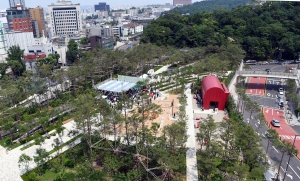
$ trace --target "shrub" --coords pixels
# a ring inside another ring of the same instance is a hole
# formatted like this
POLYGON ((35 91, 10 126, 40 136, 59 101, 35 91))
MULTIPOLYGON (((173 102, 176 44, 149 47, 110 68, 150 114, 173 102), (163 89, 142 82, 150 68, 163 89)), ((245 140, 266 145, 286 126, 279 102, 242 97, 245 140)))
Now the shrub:
POLYGON ((68 159, 67 159, 64 164, 64 166, 70 168, 74 168, 74 162, 68 159))

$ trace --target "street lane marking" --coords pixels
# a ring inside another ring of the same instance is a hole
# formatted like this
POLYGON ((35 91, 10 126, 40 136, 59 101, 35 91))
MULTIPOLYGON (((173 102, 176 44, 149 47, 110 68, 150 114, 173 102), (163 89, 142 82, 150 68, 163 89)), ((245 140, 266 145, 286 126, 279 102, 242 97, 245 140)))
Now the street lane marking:
POLYGON ((288 164, 288 165, 296 175, 300 180, 300 178, 298 174, 297 174, 293 168, 286 162, 286 164, 288 164))
POLYGON ((258 127, 256 124, 254 125, 257 127, 258 127))
POLYGON ((273 146, 271 147, 278 153, 279 153, 277 149, 273 146))

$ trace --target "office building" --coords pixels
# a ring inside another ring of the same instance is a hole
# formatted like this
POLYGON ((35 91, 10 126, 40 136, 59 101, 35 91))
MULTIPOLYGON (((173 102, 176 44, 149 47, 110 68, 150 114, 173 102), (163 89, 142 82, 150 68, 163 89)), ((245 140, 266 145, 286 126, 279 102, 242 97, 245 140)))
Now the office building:
POLYGON ((108 5, 104 2, 100 2, 99 4, 95 5, 94 6, 95 13, 97 11, 108 11, 109 13, 110 9, 110 5, 108 5))
POLYGON ((11 8, 16 7, 18 5, 23 5, 21 6, 26 7, 25 4, 25 0, 9 0, 10 9, 11 8))
POLYGON ((48 5, 48 10, 50 17, 50 22, 47 22, 51 25, 52 33, 52 37, 58 36, 69 35, 78 34, 82 29, 82 22, 80 14, 81 10, 80 9, 80 4, 74 4, 73 5, 71 1, 57 1, 57 3, 55 4, 48 5))
POLYGON ((185 5, 192 4, 192 0, 173 0, 173 6, 180 6, 185 5))
POLYGON ((31 19, 36 21, 38 26, 37 25, 39 34, 38 38, 42 36, 42 32, 44 32, 46 37, 47 35, 48 37, 48 34, 46 30, 46 26, 45 21, 43 8, 39 6, 35 8, 30 8, 30 13, 31 19))
POLYGON ((30 17, 30 13, 28 9, 24 8, 23 5, 17 5, 17 6, 6 10, 7 14, 7 19, 9 31, 16 31, 29 32, 33 32, 32 26, 32 22, 30 17))

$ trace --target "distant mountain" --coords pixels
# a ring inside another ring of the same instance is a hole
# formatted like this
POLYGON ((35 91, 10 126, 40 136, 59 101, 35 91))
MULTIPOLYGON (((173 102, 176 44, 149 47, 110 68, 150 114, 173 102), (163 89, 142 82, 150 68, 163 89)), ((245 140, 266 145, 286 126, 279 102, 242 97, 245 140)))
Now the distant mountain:
POLYGON ((244 5, 248 4, 252 2, 252 0, 204 0, 202 1, 193 3, 193 4, 175 8, 170 11, 164 13, 162 14, 166 14, 175 11, 179 11, 181 15, 182 14, 190 13, 191 15, 197 12, 210 12, 214 10, 215 9, 221 8, 228 9, 232 9, 240 5, 244 5))

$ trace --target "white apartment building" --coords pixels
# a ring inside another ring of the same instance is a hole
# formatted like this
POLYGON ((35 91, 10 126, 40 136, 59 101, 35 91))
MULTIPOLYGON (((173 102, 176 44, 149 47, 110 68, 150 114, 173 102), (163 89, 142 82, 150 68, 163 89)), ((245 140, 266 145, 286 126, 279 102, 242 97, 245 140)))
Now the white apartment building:
POLYGON ((130 24, 125 24, 123 27, 123 36, 127 36, 142 32, 143 32, 143 25, 135 23, 128 23, 130 24))
POLYGON ((56 4, 52 3, 51 5, 48 5, 48 10, 50 18, 50 22, 47 22, 51 25, 52 33, 52 37, 65 35, 69 35, 76 34, 80 31, 82 30, 82 22, 80 14, 81 10, 80 9, 80 4, 74 4, 73 5, 71 1, 60 1, 58 0, 56 4))
POLYGON ((35 38, 35 40, 34 38, 35 44, 27 47, 28 50, 29 51, 24 53, 45 53, 46 57, 47 56, 50 54, 54 53, 53 51, 53 47, 52 42, 48 41, 48 40, 45 36, 43 31, 43 36, 39 38, 35 38))
POLYGON ((4 34, 6 35, 5 36, 7 44, 7 48, 11 47, 12 46, 19 46, 20 48, 21 49, 25 51, 23 52, 28 52, 28 46, 31 46, 35 44, 34 35, 33 37, 33 32, 8 32, 4 34))
POLYGON ((7 44, 6 39, 4 35, 4 28, 2 23, 0 21, 0 63, 2 63, 6 62, 7 52, 7 44))

